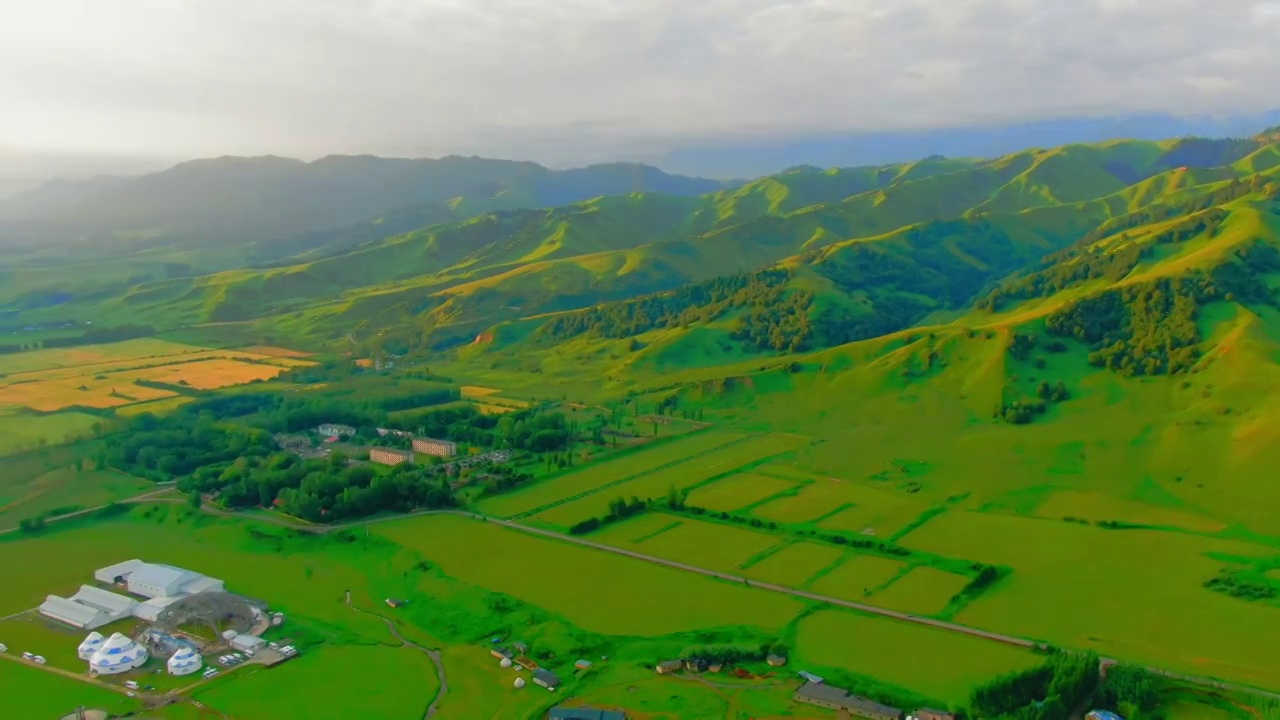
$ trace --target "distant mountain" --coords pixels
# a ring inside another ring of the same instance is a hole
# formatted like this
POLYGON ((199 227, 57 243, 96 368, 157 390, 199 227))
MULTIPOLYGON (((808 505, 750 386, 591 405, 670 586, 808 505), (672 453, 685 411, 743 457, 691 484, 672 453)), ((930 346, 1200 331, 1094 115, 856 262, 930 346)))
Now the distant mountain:
POLYGON ((1114 139, 1157 140, 1175 137, 1250 137, 1261 127, 1280 124, 1280 110, 1256 115, 1220 118, 1204 117, 1181 118, 1162 114, 1137 115, 1095 118, 1066 118, 1001 125, 940 128, 931 130, 830 134, 798 138, 769 139, 727 138, 706 139, 680 146, 670 152, 638 158, 671 171, 711 177, 757 177, 778 172, 797 165, 846 166, 898 163, 937 154, 953 157, 994 157, 1029 148, 1048 148, 1074 143, 1091 143, 1114 139))

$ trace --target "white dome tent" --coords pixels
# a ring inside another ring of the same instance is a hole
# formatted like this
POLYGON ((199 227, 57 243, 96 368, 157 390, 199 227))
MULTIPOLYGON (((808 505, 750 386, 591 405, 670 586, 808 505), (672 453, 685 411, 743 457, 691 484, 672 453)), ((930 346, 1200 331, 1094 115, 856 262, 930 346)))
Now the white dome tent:
POLYGON ((82 660, 89 660, 103 644, 106 638, 100 633, 95 631, 89 634, 78 646, 78 657, 82 660))
POLYGON ((513 664, 510 658, 503 658, 500 662, 500 667, 505 668, 510 668, 513 664))
POLYGON ((171 657, 167 662, 167 670, 170 675, 181 676, 192 674, 199 670, 203 664, 203 660, 200 654, 189 648, 182 648, 171 657))
POLYGON ((518 689, 525 687, 525 681, 523 677, 516 677, 514 681, 513 686, 518 689))
POLYGON ((115 633, 103 643, 89 659, 90 672, 100 675, 114 675, 124 673, 142 666, 147 662, 149 656, 147 650, 133 640, 119 633, 115 633))

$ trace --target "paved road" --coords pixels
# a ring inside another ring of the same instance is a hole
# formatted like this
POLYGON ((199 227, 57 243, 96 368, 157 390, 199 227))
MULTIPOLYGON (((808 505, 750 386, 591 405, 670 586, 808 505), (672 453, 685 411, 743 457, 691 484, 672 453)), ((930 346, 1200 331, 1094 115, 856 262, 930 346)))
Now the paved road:
POLYGON ((424 720, 428 720, 436 714, 439 704, 448 691, 448 684, 444 665, 439 651, 418 644, 402 636, 392 619, 382 614, 357 607, 351 603, 350 592, 348 591, 345 598, 345 603, 354 611, 380 618, 385 622, 388 629, 403 645, 416 649, 429 657, 435 667, 440 685, 440 689, 424 713, 424 720))
MULTIPOLYGON (((870 614, 1022 648, 1035 648, 1042 645, 1032 640, 988 631, 932 618, 909 614, 865 604, 817 594, 794 588, 751 580, 747 578, 599 543, 583 538, 525 525, 514 521, 491 518, 469 511, 468 510, 428 510, 337 525, 300 525, 272 517, 255 517, 254 520, 307 532, 321 534, 418 516, 435 515, 456 515, 493 523, 520 532, 539 536, 628 557, 650 563, 829 605, 851 609, 870 614)), ((1280 694, 1244 685, 1224 682, 1211 678, 1183 674, 1148 666, 1147 671, 1169 678, 1204 687, 1240 692, 1280 700, 1280 694)), ((144 502, 162 490, 121 501, 125 503, 144 502)), ((203 505, 202 510, 211 514, 231 516, 235 514, 203 505)), ((46 520, 50 522, 90 512, 99 508, 92 508, 71 515, 46 520)), ((1102 658, 1104 665, 1119 662, 1112 658, 1102 658)), ((172 499, 176 503, 184 500, 172 499)))

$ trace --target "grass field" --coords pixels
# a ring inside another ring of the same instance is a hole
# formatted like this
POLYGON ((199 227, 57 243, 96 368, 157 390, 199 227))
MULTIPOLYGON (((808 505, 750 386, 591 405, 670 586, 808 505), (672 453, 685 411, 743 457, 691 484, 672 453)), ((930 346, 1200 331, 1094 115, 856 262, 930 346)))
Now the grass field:
POLYGON ((754 556, 782 542, 777 536, 728 525, 655 513, 649 513, 640 517, 646 522, 641 526, 630 526, 630 521, 614 524, 591 536, 591 540, 659 557, 682 561, 698 567, 733 572, 754 556), (679 524, 664 532, 646 536, 646 532, 650 527, 671 525, 677 519, 679 524))
POLYGON ((194 697, 214 709, 225 709, 236 717, 298 719, 325 717, 420 718, 440 687, 433 665, 425 655, 408 647, 348 646, 326 646, 307 652, 277 668, 239 670, 234 677, 196 693, 194 697))
POLYGON ((690 505, 718 511, 734 511, 796 487, 795 483, 763 475, 746 473, 728 477, 697 488, 690 494, 687 500, 690 505))
POLYGON ((1039 665, 1045 658, 1023 650, 960 635, 937 632, 921 626, 851 612, 820 610, 801 620, 798 629, 794 662, 843 669, 907 688, 948 704, 965 705, 972 687, 1000 674, 1039 665), (834 637, 848 640, 833 642, 834 637))
POLYGON ((757 562, 752 564, 743 571, 744 575, 777 584, 800 588, 812 577, 820 571, 837 563, 843 554, 842 550, 826 545, 810 542, 797 542, 788 545, 757 562))
POLYGON ((662 468, 616 486, 555 507, 534 516, 535 520, 555 526, 567 527, 581 520, 606 513, 609 502, 618 497, 647 499, 665 496, 670 488, 684 489, 709 478, 741 468, 762 459, 791 450, 808 442, 804 438, 779 434, 768 434, 700 455, 692 461, 662 468))
POLYGON ((456 516, 433 516, 379 524, 375 532, 418 552, 452 576, 467 583, 509 594, 560 616, 585 629, 606 634, 649 636, 712 627, 746 625, 776 630, 796 616, 803 607, 798 600, 722 582, 635 560, 551 540, 456 516), (584 593, 584 582, 593 589, 584 593))
POLYGON ((536 509, 582 492, 588 492, 605 484, 674 462, 678 462, 695 455, 740 439, 743 434, 714 430, 664 441, 651 447, 642 448, 539 483, 529 488, 491 498, 480 503, 479 508, 482 512, 503 517, 507 517, 536 509))
POLYGON ((1095 522, 1106 521, 1117 521, 1138 524, 1179 528, 1197 532, 1215 533, 1226 529, 1226 525, 1219 520, 1187 511, 1118 498, 1101 492, 1084 492, 1063 490, 1052 492, 1035 510, 1035 515, 1050 519, 1061 519, 1065 517, 1075 517, 1095 522))
POLYGON ((0 692, 6 716, 14 718, 51 719, 59 718, 74 711, 77 706, 107 710, 120 716, 141 710, 141 703, 122 694, 35 668, 8 658, 0 657, 0 692))
POLYGON ((16 527, 22 519, 34 517, 56 510, 65 512, 104 504, 143 493, 155 488, 154 483, 112 470, 95 470, 86 462, 84 471, 78 471, 72 466, 45 472, 33 478, 25 474, 13 475, 0 474, 0 530, 16 527))
POLYGON ((471 645, 444 647, 442 657, 448 675, 449 691, 438 707, 438 718, 473 718, 477 720, 499 720, 528 717, 548 700, 546 691, 530 683, 528 672, 521 673, 528 684, 524 689, 513 688, 514 670, 501 668, 484 648, 471 645))
POLYGON ((1138 661, 1195 674, 1221 677, 1268 687, 1280 687, 1280 665, 1266 648, 1280 641, 1280 608, 1234 598, 1204 589, 1203 583, 1216 575, 1223 564, 1205 555, 1212 552, 1234 557, 1271 557, 1275 552, 1258 546, 1179 533, 1144 530, 1108 530, 1071 523, 1000 515, 953 511, 934 519, 902 540, 908 547, 948 552, 960 557, 1014 568, 1010 577, 956 615, 958 622, 1076 647, 1094 648, 1109 656, 1138 661))
POLYGON ((144 413, 149 413, 160 415, 171 411, 196 399, 189 396, 173 396, 173 397, 125 406, 115 409, 115 415, 122 417, 130 417, 144 413))
POLYGON ((810 588, 815 592, 833 597, 854 601, 865 602, 869 594, 899 576, 908 566, 900 561, 869 555, 851 555, 831 571, 816 579, 810 584, 810 588))
POLYGON ((914 568, 884 589, 871 597, 870 603, 892 609, 922 615, 932 615, 941 612, 947 605, 949 600, 970 581, 967 577, 925 566, 914 568))
POLYGON ((44 444, 57 444, 80 438, 91 434, 94 424, 101 422, 100 418, 85 413, 67 412, 48 414, 34 414, 22 412, 7 414, 0 410, 0 455, 6 455, 21 451, 34 449, 44 444))
POLYGON ((876 536, 886 537, 911 522, 928 507, 924 503, 893 493, 850 481, 819 477, 813 482, 802 487, 796 495, 783 496, 754 509, 753 514, 771 520, 794 523, 812 522, 821 518, 820 526, 829 529, 860 533, 868 529, 876 536))

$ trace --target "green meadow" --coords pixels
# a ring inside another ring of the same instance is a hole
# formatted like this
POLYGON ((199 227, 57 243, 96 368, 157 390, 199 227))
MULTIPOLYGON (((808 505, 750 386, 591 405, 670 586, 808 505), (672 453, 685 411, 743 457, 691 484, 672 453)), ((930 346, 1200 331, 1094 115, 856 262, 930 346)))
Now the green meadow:
POLYGON ((0 657, 0 696, 3 700, 5 713, 8 717, 37 719, 60 718, 81 706, 106 710, 122 715, 141 710, 140 703, 123 694, 48 672, 11 659, 0 657))
POLYGON ((145 493, 156 489, 153 483, 112 470, 96 470, 91 463, 84 462, 81 470, 73 466, 50 470, 31 476, 24 474, 0 475, 0 530, 17 527, 21 520, 52 513, 62 514, 85 508, 93 507, 145 493))

